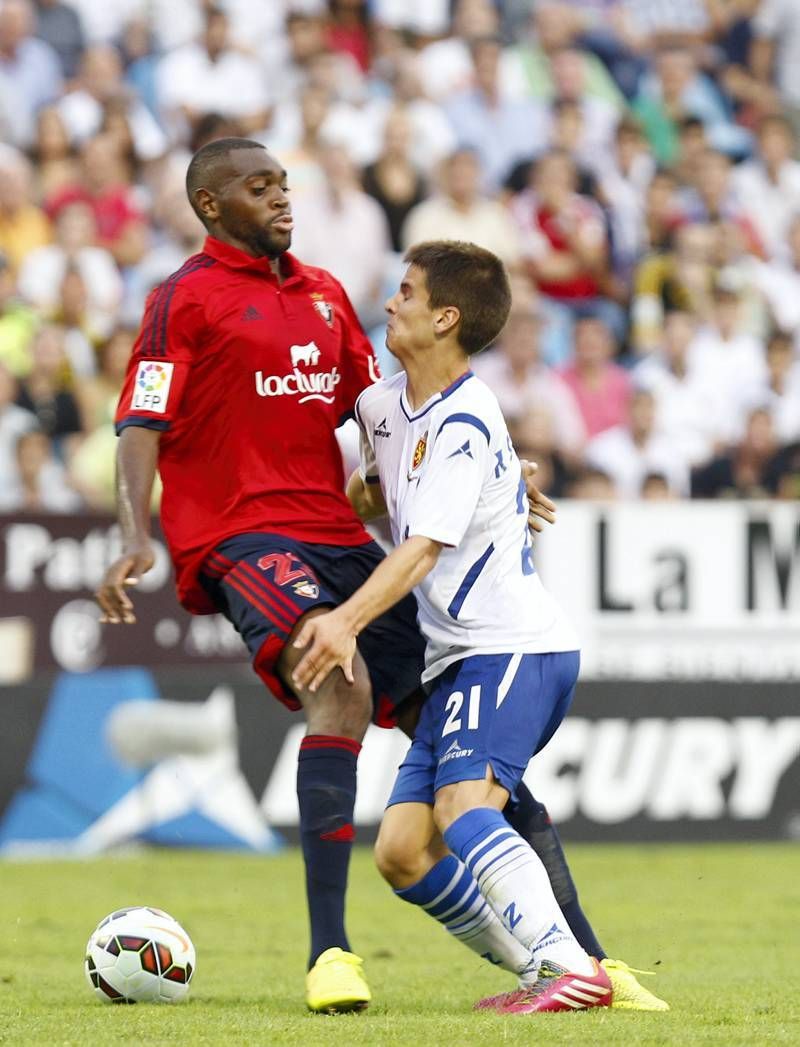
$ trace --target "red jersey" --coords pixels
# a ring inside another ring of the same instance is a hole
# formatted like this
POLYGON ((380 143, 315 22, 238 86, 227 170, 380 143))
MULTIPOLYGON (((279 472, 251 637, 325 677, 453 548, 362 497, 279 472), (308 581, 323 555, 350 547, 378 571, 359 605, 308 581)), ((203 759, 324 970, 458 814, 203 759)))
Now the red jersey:
POLYGON ((254 258, 209 236, 202 250, 150 294, 120 397, 116 419, 117 433, 130 424, 161 430, 158 467, 163 484, 161 521, 176 570, 180 603, 196 614, 216 611, 196 578, 206 555, 224 539, 240 533, 266 531, 305 541, 346 546, 361 545, 371 540, 344 493, 343 466, 334 428, 352 411, 357 395, 380 376, 373 352, 341 285, 327 271, 303 265, 289 253, 280 258, 284 281, 279 285, 266 258, 254 258))

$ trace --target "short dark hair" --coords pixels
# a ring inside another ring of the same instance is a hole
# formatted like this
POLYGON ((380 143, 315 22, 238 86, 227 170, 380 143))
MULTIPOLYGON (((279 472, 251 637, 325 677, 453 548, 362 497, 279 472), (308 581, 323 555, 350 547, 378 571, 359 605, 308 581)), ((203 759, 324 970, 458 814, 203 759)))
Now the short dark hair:
POLYGON ((497 338, 506 323, 511 307, 511 289, 505 268, 501 260, 491 252, 472 243, 460 241, 431 241, 418 244, 409 249, 405 256, 405 263, 418 267, 424 274, 431 308, 453 306, 459 310, 460 316, 457 332, 459 344, 467 355, 478 353, 497 338))
POLYGON ((781 130, 792 140, 796 138, 794 127, 789 119, 785 114, 776 112, 767 114, 760 119, 756 127, 756 132, 759 137, 767 130, 781 130))
POLYGON ((233 151, 245 149, 265 149, 262 143, 250 139, 234 137, 226 137, 214 140, 201 147, 193 156, 189 164, 186 175, 186 191, 191 205, 202 222, 206 225, 205 219, 196 205, 195 196, 196 191, 201 188, 216 188, 215 175, 215 167, 233 151))

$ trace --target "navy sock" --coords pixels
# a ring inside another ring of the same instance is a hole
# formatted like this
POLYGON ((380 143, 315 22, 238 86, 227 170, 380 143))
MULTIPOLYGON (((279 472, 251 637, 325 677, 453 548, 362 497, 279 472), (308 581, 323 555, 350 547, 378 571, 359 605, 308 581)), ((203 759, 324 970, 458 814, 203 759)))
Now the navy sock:
POLYGON ((581 907, 576 889, 557 831, 551 823, 546 807, 535 799, 525 784, 521 783, 516 788, 516 801, 509 801, 503 813, 511 826, 529 843, 540 859, 547 871, 555 897, 573 934, 581 946, 589 955, 601 960, 607 955, 600 944, 590 923, 581 907))
POLYGON ((311 935, 310 969, 322 952, 334 946, 350 951, 344 923, 345 899, 349 862, 354 838, 353 815, 356 792, 356 768, 361 745, 350 738, 324 735, 307 735, 302 741, 298 761, 297 788, 300 817, 300 832, 306 872, 306 885, 311 935))

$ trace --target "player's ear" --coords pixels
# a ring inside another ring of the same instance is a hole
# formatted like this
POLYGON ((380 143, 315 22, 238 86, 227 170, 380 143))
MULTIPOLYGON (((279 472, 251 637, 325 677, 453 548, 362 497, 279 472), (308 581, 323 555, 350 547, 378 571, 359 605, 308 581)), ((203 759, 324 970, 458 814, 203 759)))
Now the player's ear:
POLYGON ((205 221, 212 222, 216 220, 219 216, 219 212, 216 199, 215 194, 206 188, 201 187, 196 190, 194 194, 194 200, 196 208, 200 213, 205 221))
POLYGON ((460 310, 454 306, 447 306, 438 310, 434 318, 434 326, 438 335, 444 335, 453 331, 460 321, 460 310))

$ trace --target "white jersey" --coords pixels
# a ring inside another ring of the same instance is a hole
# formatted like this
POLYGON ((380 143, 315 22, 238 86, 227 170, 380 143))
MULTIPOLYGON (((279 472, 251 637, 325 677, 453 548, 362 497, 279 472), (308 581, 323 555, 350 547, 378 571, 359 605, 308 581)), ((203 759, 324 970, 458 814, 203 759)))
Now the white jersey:
POLYGON ((535 572, 527 521, 528 507, 520 463, 514 451, 498 402, 488 387, 470 372, 412 412, 406 396, 406 374, 401 372, 362 391, 355 408, 361 431, 361 476, 366 483, 380 483, 387 506, 395 545, 412 536, 424 536, 445 545, 434 569, 415 590, 419 609, 419 624, 427 643, 425 683, 439 675, 449 664, 474 654, 511 653, 546 653, 577 650, 579 645, 572 627, 535 572))

